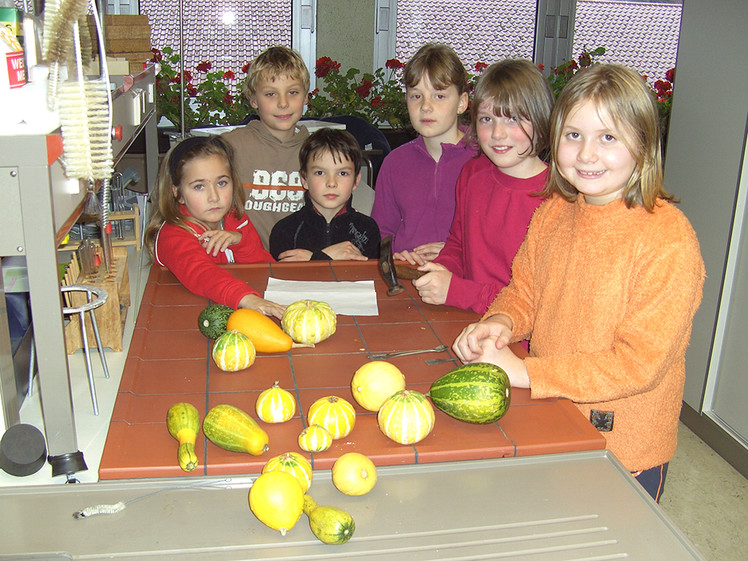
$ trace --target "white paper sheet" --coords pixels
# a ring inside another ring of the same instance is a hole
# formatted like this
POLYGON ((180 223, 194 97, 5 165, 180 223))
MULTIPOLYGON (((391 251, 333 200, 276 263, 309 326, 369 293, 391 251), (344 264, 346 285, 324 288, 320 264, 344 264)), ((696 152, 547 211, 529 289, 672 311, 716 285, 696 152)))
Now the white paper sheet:
POLYGON ((287 305, 303 299, 308 299, 322 301, 328 303, 337 315, 378 316, 378 308, 373 280, 355 281, 289 281, 270 277, 264 298, 282 305, 287 305))

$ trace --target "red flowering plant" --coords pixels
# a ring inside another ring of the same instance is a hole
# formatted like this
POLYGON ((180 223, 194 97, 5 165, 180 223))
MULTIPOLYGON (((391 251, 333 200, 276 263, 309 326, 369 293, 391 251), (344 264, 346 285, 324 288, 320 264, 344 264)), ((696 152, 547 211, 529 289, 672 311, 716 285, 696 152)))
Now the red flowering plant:
MULTIPOLYGON (((589 51, 585 46, 577 60, 573 59, 553 68, 548 77, 549 83, 554 94, 557 97, 570 78, 578 72, 597 63, 596 59, 607 52, 604 46, 589 51)), ((672 101, 673 87, 675 76, 675 67, 666 72, 664 80, 656 80, 651 87, 652 93, 656 101, 664 135, 667 131, 672 101)), ((647 80, 646 74, 642 79, 647 80)))
POLYGON ((356 115, 376 125, 388 125, 394 129, 408 129, 410 125, 401 79, 403 63, 396 59, 387 60, 384 68, 379 68, 373 73, 362 73, 359 69, 351 68, 342 74, 340 63, 326 56, 317 60, 315 71, 318 86, 309 94, 307 114, 313 117, 322 117, 338 115, 356 115))
MULTIPOLYGON (((185 131, 202 126, 237 124, 251 111, 251 107, 241 93, 241 81, 237 79, 235 71, 214 69, 211 62, 203 61, 196 65, 193 70, 184 69, 184 103, 185 131)), ((152 49, 153 56, 151 60, 159 64, 160 68, 156 76, 157 111, 159 118, 163 116, 178 128, 181 128, 181 87, 179 67, 180 56, 169 46, 160 49, 152 49)), ((244 65, 241 71, 245 73, 248 65, 244 65)))

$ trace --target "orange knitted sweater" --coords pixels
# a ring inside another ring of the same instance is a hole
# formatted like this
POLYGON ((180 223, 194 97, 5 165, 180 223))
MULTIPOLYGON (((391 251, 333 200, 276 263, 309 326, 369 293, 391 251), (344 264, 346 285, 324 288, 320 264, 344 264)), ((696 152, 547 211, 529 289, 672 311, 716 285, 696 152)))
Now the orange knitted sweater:
POLYGON ((695 312, 701 300, 704 275, 704 266, 696 236, 685 215, 669 203, 661 200, 651 214, 641 207, 627 208, 621 200, 602 206, 587 205, 582 196, 573 204, 557 196, 545 202, 534 214, 527 236, 513 263, 512 281, 496 298, 485 316, 503 312, 513 320, 513 340, 530 339, 530 356, 525 359, 533 398, 567 397, 589 418, 592 410, 613 413, 612 430, 603 433, 609 447, 630 471, 647 469, 669 461, 674 454, 685 376, 685 353, 695 312))

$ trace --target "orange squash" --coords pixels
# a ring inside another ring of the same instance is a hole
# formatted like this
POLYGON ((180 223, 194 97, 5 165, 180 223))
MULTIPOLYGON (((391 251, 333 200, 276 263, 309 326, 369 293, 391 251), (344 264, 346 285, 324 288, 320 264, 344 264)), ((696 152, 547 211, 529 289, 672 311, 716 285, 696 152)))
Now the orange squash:
POLYGON ((286 352, 292 348, 294 343, 292 338, 288 335, 269 317, 256 310, 241 308, 234 311, 229 317, 227 324, 227 330, 237 330, 249 338, 254 344, 256 351, 264 353, 279 353, 286 352))

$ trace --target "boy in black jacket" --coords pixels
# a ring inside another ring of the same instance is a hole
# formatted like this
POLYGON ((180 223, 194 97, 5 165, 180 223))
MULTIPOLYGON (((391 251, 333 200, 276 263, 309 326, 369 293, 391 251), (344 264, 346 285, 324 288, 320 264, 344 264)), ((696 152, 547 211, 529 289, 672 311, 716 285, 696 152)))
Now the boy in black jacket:
POLYGON ((305 206, 277 223, 272 230, 269 242, 271 255, 279 261, 333 260, 365 260, 379 257, 380 231, 374 219, 355 210, 351 205, 351 195, 360 182, 363 155, 357 142, 351 134, 343 130, 323 128, 310 135, 302 144, 299 155, 301 180, 305 191, 305 206))

